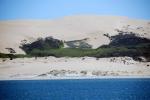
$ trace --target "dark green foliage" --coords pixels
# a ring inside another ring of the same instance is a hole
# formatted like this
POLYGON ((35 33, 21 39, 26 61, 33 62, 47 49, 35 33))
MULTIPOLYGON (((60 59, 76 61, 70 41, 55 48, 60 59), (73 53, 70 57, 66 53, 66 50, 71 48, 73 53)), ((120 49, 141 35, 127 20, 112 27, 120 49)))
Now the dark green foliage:
POLYGON ((17 54, 10 54, 0 53, 0 58, 10 58, 11 60, 15 58, 19 58, 28 57, 32 57, 29 55, 17 54))
POLYGON ((121 33, 117 34, 119 35, 111 36, 111 40, 110 44, 101 46, 100 48, 99 46, 99 50, 101 48, 105 48, 109 49, 113 48, 117 49, 113 52, 106 55, 118 57, 119 56, 127 56, 131 57, 136 58, 140 56, 142 56, 146 58, 148 62, 149 60, 150 62, 150 39, 145 38, 136 36, 135 33, 125 34, 121 33), (120 48, 119 50, 116 48, 120 48))
POLYGON ((127 46, 132 45, 133 46, 145 43, 150 43, 150 40, 149 39, 136 36, 134 33, 128 34, 119 33, 118 35, 112 36, 111 37, 111 41, 109 45, 112 46, 127 46))
MULTIPOLYGON (((30 56, 39 57, 49 56, 62 57, 85 57, 83 56, 95 57, 99 58, 106 57, 120 57, 127 56, 136 59, 141 56, 145 57, 148 60, 146 61, 150 61, 150 40, 145 38, 137 37, 136 35, 132 34, 118 34, 120 35, 113 36, 112 35, 110 44, 106 45, 104 45, 96 49, 86 48, 82 47, 76 48, 78 47, 72 48, 62 48, 63 46, 63 42, 59 40, 55 39, 54 39, 51 37, 49 37, 45 39, 39 39, 36 41, 30 44, 24 44, 22 47, 22 49, 28 54, 26 55, 22 55, 4 54, 0 54, 0 57, 3 58, 7 58, 28 57, 32 57, 30 56)), ((76 41, 69 41, 69 42, 72 46, 74 42, 84 42, 82 41, 78 40, 76 41)), ((86 45, 84 43, 82 44, 86 45)))
POLYGON ((12 54, 8 54, 0 53, 0 58, 7 58, 14 57, 14 55, 12 54))
POLYGON ((63 47, 63 42, 57 39, 55 39, 51 37, 48 37, 44 39, 42 38, 40 38, 36 41, 30 44, 22 44, 22 46, 20 48, 24 50, 27 54, 34 50, 35 49, 43 50, 53 48, 59 48, 63 47))
MULTIPOLYGON (((114 36, 111 37, 111 41, 110 44, 106 45, 104 45, 96 49, 92 49, 88 48, 80 47, 81 44, 86 45, 83 40, 78 40, 65 42, 73 48, 61 48, 61 44, 62 45, 64 44, 61 42, 57 42, 61 40, 58 40, 50 38, 47 38, 44 40, 41 39, 31 44, 32 49, 28 52, 26 53, 32 56, 41 56, 39 57, 45 56, 49 56, 62 57, 66 56, 73 57, 80 57, 87 56, 100 58, 98 57, 116 57, 125 56, 134 57, 143 56, 149 58, 150 56, 150 52, 149 54, 150 48, 150 40, 145 38, 138 37, 134 34, 133 33, 131 34, 121 34, 114 36), (80 44, 78 47, 75 45, 76 43, 80 44), (55 45, 52 44, 55 43, 55 45), (38 44, 39 43, 41 44, 38 44)), ((86 47, 88 47, 87 45, 86 47)))
POLYGON ((59 49, 51 49, 47 50, 49 49, 45 50, 40 50, 34 49, 31 53, 30 51, 30 55, 43 57, 44 56, 49 56, 62 57, 66 56, 71 57, 80 57, 88 55, 87 54, 92 52, 94 50, 92 49, 86 49, 72 48, 63 48, 59 49))

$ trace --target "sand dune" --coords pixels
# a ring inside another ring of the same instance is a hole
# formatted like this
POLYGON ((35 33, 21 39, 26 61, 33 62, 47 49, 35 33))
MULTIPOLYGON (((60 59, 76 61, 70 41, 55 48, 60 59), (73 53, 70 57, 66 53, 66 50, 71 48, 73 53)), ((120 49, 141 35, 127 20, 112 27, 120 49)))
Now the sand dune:
POLYGON ((25 53, 19 48, 21 41, 22 40, 26 39, 29 43, 35 40, 39 37, 53 36, 55 38, 68 41, 72 40, 88 38, 88 43, 92 45, 94 49, 95 48, 96 48, 103 44, 107 44, 109 43, 109 39, 102 35, 105 33, 110 33, 108 34, 113 35, 117 34, 117 33, 116 29, 120 29, 119 30, 136 32, 145 37, 150 38, 150 21, 146 20, 139 20, 131 19, 126 17, 112 16, 102 16, 88 15, 90 16, 85 15, 86 16, 82 15, 78 16, 69 16, 62 18, 51 20, 16 20, 4 21, 0 21, 0 52, 4 53, 8 53, 8 51, 4 48, 13 48, 17 53, 21 54, 25 53))

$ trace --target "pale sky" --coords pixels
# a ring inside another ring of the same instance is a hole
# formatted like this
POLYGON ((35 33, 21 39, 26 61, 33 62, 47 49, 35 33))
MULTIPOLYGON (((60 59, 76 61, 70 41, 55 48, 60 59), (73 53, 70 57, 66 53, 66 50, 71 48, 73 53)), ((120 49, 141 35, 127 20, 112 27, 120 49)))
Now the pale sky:
POLYGON ((0 0, 0 20, 22 19, 53 19, 66 16, 75 15, 105 15, 122 16, 126 16, 131 18, 146 19, 150 20, 150 0, 0 0))

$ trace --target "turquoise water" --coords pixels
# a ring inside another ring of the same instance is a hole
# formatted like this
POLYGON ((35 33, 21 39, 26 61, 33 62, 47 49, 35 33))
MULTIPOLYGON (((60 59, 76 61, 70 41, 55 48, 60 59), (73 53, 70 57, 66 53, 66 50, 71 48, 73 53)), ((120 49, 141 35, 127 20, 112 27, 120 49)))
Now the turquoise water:
POLYGON ((0 81, 0 100, 150 100, 150 79, 81 79, 79 80, 24 80, 4 81, 0 81))

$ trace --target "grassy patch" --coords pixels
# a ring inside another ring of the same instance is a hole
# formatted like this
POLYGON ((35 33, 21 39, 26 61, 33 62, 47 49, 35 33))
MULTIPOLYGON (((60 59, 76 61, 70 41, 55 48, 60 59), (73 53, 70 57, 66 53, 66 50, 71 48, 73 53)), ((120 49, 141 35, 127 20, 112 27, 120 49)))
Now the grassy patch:
POLYGON ((64 57, 85 57, 83 56, 95 57, 99 58, 106 57, 116 57, 127 56, 135 58, 136 57, 142 56, 150 60, 150 40, 145 38, 137 37, 136 35, 132 34, 120 34, 112 37, 110 37, 111 41, 110 44, 106 45, 104 45, 96 49, 86 48, 88 47, 87 44, 81 42, 83 42, 82 40, 70 41, 66 43, 70 43, 70 45, 74 47, 75 46, 75 48, 64 48, 63 49, 64 45, 63 41, 57 39, 51 38, 53 37, 48 37, 44 39, 41 38, 34 42, 29 44, 23 44, 21 48, 23 50, 26 52, 26 55, 12 54, 4 54, 0 53, 0 58, 9 58, 13 59, 14 58, 33 57, 43 57, 47 56, 64 57), (77 43, 75 42, 79 42, 80 44, 78 49, 75 44, 77 43))
POLYGON ((0 53, 0 58, 10 58, 11 59, 18 58, 31 57, 33 56, 26 54, 28 55, 20 54, 10 54, 0 53))

